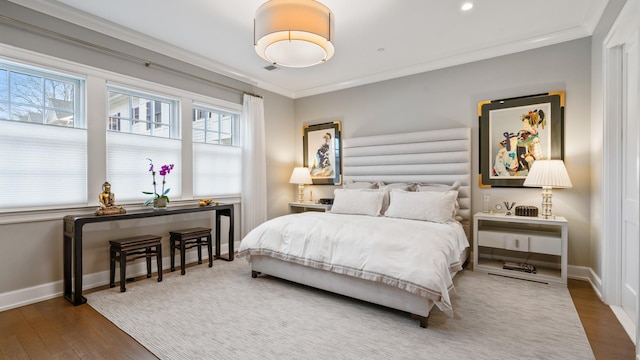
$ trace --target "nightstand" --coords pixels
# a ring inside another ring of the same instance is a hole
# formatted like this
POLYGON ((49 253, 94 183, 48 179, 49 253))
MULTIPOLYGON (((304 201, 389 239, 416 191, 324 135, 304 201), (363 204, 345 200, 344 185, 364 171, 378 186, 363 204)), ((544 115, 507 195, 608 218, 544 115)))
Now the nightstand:
POLYGON ((331 205, 327 204, 322 204, 307 202, 289 202, 289 213, 297 213, 309 211, 314 211, 323 212, 327 211, 331 209, 331 205))
POLYGON ((530 217, 499 214, 491 214, 479 212, 474 215, 474 228, 473 245, 474 271, 481 271, 493 274, 547 283, 567 284, 567 257, 568 223, 565 218, 557 216, 547 219, 539 217, 530 217), (505 262, 519 264, 524 263, 534 265, 537 273, 532 273, 515 269, 504 269, 505 262))

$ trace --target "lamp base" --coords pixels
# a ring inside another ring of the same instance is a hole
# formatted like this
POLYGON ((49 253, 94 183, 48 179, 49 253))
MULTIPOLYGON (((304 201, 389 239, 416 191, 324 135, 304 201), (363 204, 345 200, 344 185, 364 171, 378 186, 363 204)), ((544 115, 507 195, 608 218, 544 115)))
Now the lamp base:
POLYGON ((542 218, 547 219, 552 218, 552 192, 551 187, 546 186, 542 186, 542 218))
POLYGON ((298 202, 301 203, 303 202, 304 192, 304 184, 299 184, 298 187, 298 202))

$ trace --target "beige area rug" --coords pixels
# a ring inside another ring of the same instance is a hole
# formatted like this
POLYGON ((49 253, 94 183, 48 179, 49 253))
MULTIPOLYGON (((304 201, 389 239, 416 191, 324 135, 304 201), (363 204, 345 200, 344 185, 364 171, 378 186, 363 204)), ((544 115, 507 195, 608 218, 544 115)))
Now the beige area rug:
POLYGON ((119 287, 88 294, 88 303, 161 359, 522 359, 593 359, 593 355, 567 289, 560 287, 464 271, 453 280, 458 292, 453 297, 455 317, 451 319, 435 308, 431 313, 428 329, 423 329, 408 314, 265 276, 252 280, 249 266, 243 258, 231 262, 215 261, 212 269, 204 265, 188 268, 186 275, 180 276, 179 271, 166 275, 160 284, 153 278, 127 284, 127 292, 119 293, 119 287))

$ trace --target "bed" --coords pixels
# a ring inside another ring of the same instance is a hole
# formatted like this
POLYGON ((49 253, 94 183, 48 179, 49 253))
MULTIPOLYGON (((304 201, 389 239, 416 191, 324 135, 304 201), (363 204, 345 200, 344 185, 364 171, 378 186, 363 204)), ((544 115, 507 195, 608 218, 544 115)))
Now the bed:
POLYGON ((411 133, 343 139, 343 159, 344 187, 335 190, 335 200, 332 210, 326 213, 310 212, 282 216, 263 223, 244 237, 238 251, 238 257, 247 257, 254 277, 265 274, 407 312, 419 321, 421 327, 427 327, 429 313, 434 306, 452 317, 454 312, 449 296, 455 291, 451 280, 467 260, 470 208, 470 128, 458 128, 411 133))

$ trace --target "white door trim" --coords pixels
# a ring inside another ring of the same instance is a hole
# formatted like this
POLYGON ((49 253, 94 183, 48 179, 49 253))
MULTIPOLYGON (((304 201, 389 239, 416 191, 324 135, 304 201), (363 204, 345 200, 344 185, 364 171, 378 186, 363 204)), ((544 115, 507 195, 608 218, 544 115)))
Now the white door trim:
POLYGON ((622 70, 622 49, 616 45, 610 46, 606 42, 603 48, 604 80, 604 131, 603 171, 604 175, 603 182, 603 230, 604 238, 602 242, 603 270, 602 275, 603 289, 603 301, 611 306, 621 306, 620 286, 621 270, 619 265, 622 260, 621 248, 622 244, 621 235, 621 200, 620 182, 622 171, 620 162, 622 150, 621 144, 622 110, 621 106, 622 92, 621 74, 622 70))
MULTIPOLYGON (((621 305, 621 270, 619 266, 622 260, 621 248, 622 244, 621 233, 621 206, 622 202, 620 189, 621 167, 621 159, 622 95, 622 46, 626 39, 630 38, 635 32, 640 31, 640 0, 627 0, 603 43, 604 128, 603 167, 603 228, 602 251, 603 271, 602 275, 603 283, 603 299, 607 304, 617 306, 621 305)), ((636 346, 636 358, 640 359, 639 353, 640 347, 636 346)), ((635 323, 640 325, 640 311, 635 323)), ((638 338, 640 332, 636 331, 636 344, 639 344, 638 338)))

